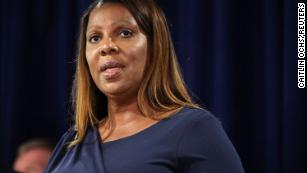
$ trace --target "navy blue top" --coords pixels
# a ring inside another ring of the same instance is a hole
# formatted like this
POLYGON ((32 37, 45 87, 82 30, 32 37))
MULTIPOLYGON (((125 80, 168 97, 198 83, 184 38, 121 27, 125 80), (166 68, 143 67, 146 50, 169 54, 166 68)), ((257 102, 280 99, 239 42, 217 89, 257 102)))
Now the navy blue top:
POLYGON ((56 147, 44 173, 242 173, 244 172, 239 158, 232 144, 223 129, 220 122, 210 113, 204 110, 185 107, 178 112, 174 114, 169 118, 162 120, 151 126, 136 134, 113 141, 101 143, 98 130, 94 128, 87 129, 85 137, 82 143, 68 149, 66 143, 74 139, 76 133, 72 129, 65 133, 56 147))

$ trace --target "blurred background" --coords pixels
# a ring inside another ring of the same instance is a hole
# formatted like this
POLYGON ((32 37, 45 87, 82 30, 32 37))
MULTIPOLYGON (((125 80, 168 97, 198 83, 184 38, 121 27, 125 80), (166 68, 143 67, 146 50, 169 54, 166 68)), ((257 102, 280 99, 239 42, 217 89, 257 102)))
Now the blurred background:
MULTIPOLYGON (((300 173, 307 172, 306 162, 307 148, 307 104, 306 89, 297 89, 297 2, 293 0, 171 0, 157 0, 166 13, 179 59, 185 79, 189 88, 194 94, 195 100, 201 103, 221 120, 226 131, 237 149, 247 173, 288 173, 293 172, 300 173)), ((74 61, 75 57, 80 16, 92 0, 1 0, 0 55, 0 112, 0 173, 11 167, 19 144, 30 138, 50 138, 57 141, 72 123, 72 116, 69 110, 72 78, 75 67, 74 61)))

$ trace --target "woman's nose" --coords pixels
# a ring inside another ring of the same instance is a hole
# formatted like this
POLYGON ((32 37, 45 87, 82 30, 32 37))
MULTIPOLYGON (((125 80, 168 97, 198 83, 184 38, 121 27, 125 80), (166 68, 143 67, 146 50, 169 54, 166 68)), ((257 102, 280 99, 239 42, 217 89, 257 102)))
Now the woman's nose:
POLYGON ((105 39, 107 40, 103 42, 100 52, 101 56, 105 56, 111 54, 116 54, 119 50, 118 46, 112 41, 112 38, 107 38, 109 39, 105 39))

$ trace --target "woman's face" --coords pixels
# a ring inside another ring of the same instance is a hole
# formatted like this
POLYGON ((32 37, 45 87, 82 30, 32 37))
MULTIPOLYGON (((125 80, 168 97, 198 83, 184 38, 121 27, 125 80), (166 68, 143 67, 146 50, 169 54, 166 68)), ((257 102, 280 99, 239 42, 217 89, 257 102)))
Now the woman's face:
POLYGON ((98 7, 92 11, 89 17, 88 25, 86 33, 86 57, 89 67, 91 75, 97 87, 108 97, 126 96, 127 97, 136 96, 141 82, 147 57, 147 39, 146 37, 139 27, 136 21, 128 9, 119 3, 106 3, 99 7, 98 7))

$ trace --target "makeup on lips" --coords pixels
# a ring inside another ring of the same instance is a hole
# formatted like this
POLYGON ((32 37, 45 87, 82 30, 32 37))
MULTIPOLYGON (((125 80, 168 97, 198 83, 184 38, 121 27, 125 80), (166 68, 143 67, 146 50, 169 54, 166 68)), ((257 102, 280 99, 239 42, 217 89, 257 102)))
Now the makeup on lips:
POLYGON ((113 79, 119 76, 120 73, 125 66, 122 64, 118 62, 114 61, 109 61, 104 63, 100 66, 100 70, 105 78, 105 79, 109 80, 107 79, 113 79))

